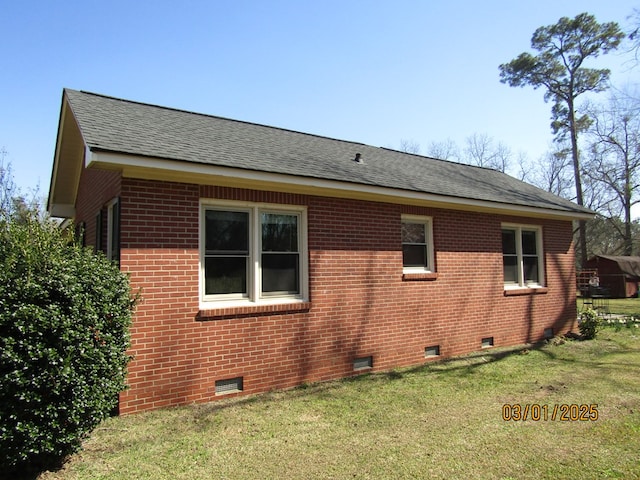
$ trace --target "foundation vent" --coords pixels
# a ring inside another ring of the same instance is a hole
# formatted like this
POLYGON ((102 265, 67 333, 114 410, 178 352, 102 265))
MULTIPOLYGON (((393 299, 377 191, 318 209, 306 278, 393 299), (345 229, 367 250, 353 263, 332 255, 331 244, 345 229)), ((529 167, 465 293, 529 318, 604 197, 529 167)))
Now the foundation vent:
POLYGON ((215 383, 215 395, 222 395, 231 393, 240 392, 243 390, 243 377, 236 377, 231 379, 217 380, 215 383))
POLYGON ((366 356, 368 357, 363 357, 355 359, 353 363, 353 370, 355 371, 369 369, 373 367, 373 357, 371 356, 366 356))
POLYGON ((494 338, 492 337, 486 337, 482 339, 481 344, 482 348, 486 348, 493 347, 494 345, 494 338))
POLYGON ((425 348, 425 357, 427 357, 427 358, 440 356, 440 349, 439 345, 434 345, 436 346, 429 346, 425 348))

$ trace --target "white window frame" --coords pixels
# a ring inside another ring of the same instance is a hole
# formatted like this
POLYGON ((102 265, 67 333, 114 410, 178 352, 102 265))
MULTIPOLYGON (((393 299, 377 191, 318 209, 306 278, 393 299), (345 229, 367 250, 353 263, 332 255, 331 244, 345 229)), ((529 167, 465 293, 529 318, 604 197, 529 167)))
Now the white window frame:
POLYGON ((207 309, 222 307, 261 305, 304 302, 308 301, 309 295, 308 241, 307 236, 307 208, 303 206, 217 200, 211 199, 200 199, 199 230, 199 294, 201 309, 207 309), (206 295, 205 290, 205 256, 206 212, 210 209, 226 211, 243 211, 249 213, 249 256, 247 277, 248 279, 247 294, 228 294, 206 295), (261 213, 270 213, 296 215, 298 219, 299 286, 299 292, 295 294, 288 294, 262 293, 261 254, 261 243, 262 239, 261 218, 261 213))
MULTIPOLYGON (((403 273, 411 274, 412 273, 435 273, 435 252, 433 238, 433 219, 429 216, 402 214, 401 217, 401 223, 411 223, 424 225, 427 254, 426 258, 427 264, 423 267, 409 266, 411 267, 405 267, 403 261, 403 273)), ((401 237, 401 243, 403 243, 401 237)))
MULTIPOLYGON (((545 259, 543 247, 543 230, 541 226, 525 224, 503 223, 501 226, 501 235, 503 230, 514 230, 516 235, 517 278, 517 282, 513 283, 504 281, 504 289, 537 288, 545 287, 545 269, 544 267, 545 259), (538 259, 538 272, 539 282, 525 282, 524 275, 524 269, 522 243, 522 231, 531 231, 536 233, 536 251, 538 259)), ((504 252, 502 249, 501 253, 504 257, 504 252)))

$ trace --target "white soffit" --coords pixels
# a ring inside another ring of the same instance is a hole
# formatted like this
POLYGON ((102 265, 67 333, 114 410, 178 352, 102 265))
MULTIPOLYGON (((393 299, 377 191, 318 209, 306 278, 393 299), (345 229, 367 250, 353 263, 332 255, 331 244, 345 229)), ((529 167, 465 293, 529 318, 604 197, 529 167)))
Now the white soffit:
POLYGON ((315 178, 224 167, 213 165, 161 159, 93 150, 88 149, 85 159, 88 167, 93 166, 106 169, 116 169, 122 171, 123 177, 191 183, 206 185, 216 185, 263 190, 269 190, 323 196, 331 196, 401 204, 421 205, 451 209, 547 218, 578 219, 587 220, 593 218, 591 214, 485 201, 451 196, 437 195, 421 192, 315 178))

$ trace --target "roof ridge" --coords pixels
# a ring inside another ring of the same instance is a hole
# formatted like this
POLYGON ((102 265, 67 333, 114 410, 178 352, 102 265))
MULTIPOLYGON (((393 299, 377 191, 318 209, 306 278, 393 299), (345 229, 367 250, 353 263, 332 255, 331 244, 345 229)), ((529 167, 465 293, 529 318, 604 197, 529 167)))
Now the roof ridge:
POLYGON ((78 92, 83 94, 121 102, 149 107, 157 108, 164 110, 182 113, 232 122, 248 125, 266 128, 323 139, 342 142, 362 146, 373 146, 360 142, 347 140, 316 134, 270 125, 254 122, 247 121, 189 110, 145 102, 136 101, 88 91, 65 88, 65 90, 78 92))

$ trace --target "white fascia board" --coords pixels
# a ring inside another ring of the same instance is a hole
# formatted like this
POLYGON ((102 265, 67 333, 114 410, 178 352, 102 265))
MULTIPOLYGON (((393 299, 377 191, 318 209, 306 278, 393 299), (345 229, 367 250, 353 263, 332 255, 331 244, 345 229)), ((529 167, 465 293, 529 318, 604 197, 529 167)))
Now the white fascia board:
POLYGON ((52 203, 49 208, 49 213, 51 217, 70 219, 75 217, 75 205, 58 204, 52 203))
POLYGON ((98 154, 92 151, 90 147, 85 144, 84 166, 86 168, 87 168, 93 163, 97 161, 98 154))
POLYGON ((242 169, 182 161, 159 159, 140 156, 98 151, 87 150, 87 166, 94 164, 98 167, 107 168, 116 168, 122 171, 124 177, 139 178, 149 178, 180 181, 189 180, 193 183, 208 184, 207 177, 213 179, 217 178, 236 179, 243 182, 255 183, 254 188, 259 188, 259 184, 266 185, 285 185, 291 192, 322 195, 321 191, 330 192, 341 192, 340 196, 360 198, 364 196, 383 202, 396 203, 425 204, 436 207, 464 210, 492 211, 521 216, 552 217, 559 217, 567 220, 592 219, 593 215, 582 213, 517 205, 434 194, 340 181, 242 169), (141 173, 157 171, 157 173, 146 176, 141 173))
POLYGON ((64 94, 63 96, 56 137, 56 141, 54 155, 54 159, 50 181, 47 203, 47 207, 51 215, 52 210, 54 207, 54 191, 56 186, 60 161, 60 154, 62 146, 62 140, 64 127, 68 112, 68 104, 64 94))

